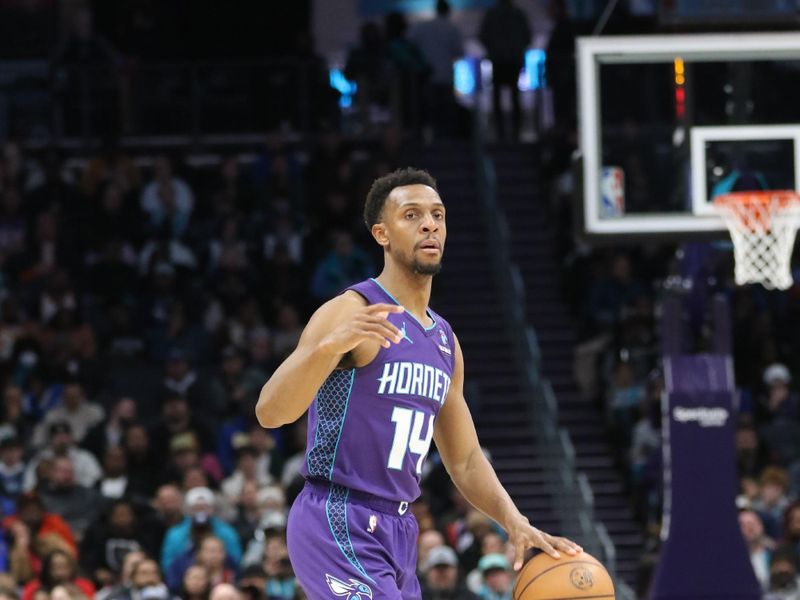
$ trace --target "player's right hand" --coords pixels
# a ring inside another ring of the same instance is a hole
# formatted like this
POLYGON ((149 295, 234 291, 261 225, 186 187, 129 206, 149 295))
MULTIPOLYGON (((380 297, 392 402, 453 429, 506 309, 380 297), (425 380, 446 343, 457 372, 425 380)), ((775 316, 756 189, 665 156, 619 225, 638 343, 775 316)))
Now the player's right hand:
POLYGON ((323 338, 320 344, 320 348, 333 354, 338 355, 346 354, 363 342, 370 340, 376 341, 385 348, 390 347, 392 343, 400 343, 402 336, 400 330, 387 319, 389 313, 404 313, 404 308, 400 305, 383 303, 369 305, 362 308, 353 313, 348 319, 323 338))

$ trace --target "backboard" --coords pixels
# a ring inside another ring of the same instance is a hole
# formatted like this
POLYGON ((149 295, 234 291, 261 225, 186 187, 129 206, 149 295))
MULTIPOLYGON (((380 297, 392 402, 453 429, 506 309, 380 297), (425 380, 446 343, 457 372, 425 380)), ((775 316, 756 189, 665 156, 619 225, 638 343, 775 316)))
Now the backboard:
POLYGON ((800 189, 800 35, 785 33, 738 33, 580 38, 577 43, 584 232, 593 236, 715 233, 726 229, 712 207, 712 198, 723 192, 758 189, 800 189))

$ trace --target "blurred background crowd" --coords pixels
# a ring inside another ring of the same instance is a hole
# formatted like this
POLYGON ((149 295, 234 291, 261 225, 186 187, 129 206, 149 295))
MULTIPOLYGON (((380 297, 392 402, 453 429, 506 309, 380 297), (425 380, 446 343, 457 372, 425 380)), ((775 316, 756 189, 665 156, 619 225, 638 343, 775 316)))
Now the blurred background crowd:
MULTIPOLYGON (((11 98, 0 131, 0 367, 3 400, 0 436, 0 599, 167 599, 303 598, 288 561, 285 532, 287 510, 299 490, 306 431, 304 421, 272 431, 259 427, 252 412, 261 386, 296 343, 309 313, 349 284, 374 275, 382 259, 360 220, 361 203, 373 178, 413 162, 416 149, 434 139, 450 142, 469 137, 471 113, 454 97, 452 63, 467 47, 444 2, 430 3, 437 16, 412 25, 399 12, 366 23, 342 54, 341 72, 359 91, 336 86, 306 27, 311 3, 271 12, 270 36, 261 35, 261 23, 215 4, 135 0, 111 3, 45 0, 1 0, 0 45, 5 60, 47 56, 46 86, 58 109, 38 105, 39 94, 11 98), (258 131, 221 149, 192 148, 194 138, 139 146, 130 136, 200 132, 258 131), (252 65, 207 66, 189 75, 175 64, 254 54, 271 61, 268 78, 250 78, 252 65), (74 145, 42 142, 52 136, 79 141, 74 145)), ((496 94, 491 115, 497 140, 514 143, 532 122, 544 159, 545 184, 563 258, 560 293, 571 309, 579 344, 575 348, 575 382, 602 412, 631 508, 645 535, 638 586, 645 591, 658 551, 662 495, 658 306, 665 289, 681 274, 675 246, 655 244, 641 251, 593 250, 572 238, 569 156, 576 142, 572 43, 591 23, 570 15, 564 2, 541 3, 542 20, 534 23, 512 3, 501 0, 481 18, 476 32, 494 66, 494 89, 511 88, 507 112, 496 94), (542 130, 520 99, 517 83, 526 49, 542 37, 556 110, 542 130)), ((800 544, 800 408, 798 402, 800 294, 733 286, 728 254, 721 253, 708 274, 712 287, 732 299, 736 372, 740 403, 736 439, 741 527, 763 590, 784 588, 797 578, 800 544)), ((510 599, 513 551, 498 526, 464 503, 434 453, 425 468, 423 497, 411 507, 420 525, 418 568, 425 599, 510 599)), ((627 2, 610 25, 617 30, 649 31, 653 24, 644 2, 627 2)), ((698 316, 697 332, 709 326, 698 316)))

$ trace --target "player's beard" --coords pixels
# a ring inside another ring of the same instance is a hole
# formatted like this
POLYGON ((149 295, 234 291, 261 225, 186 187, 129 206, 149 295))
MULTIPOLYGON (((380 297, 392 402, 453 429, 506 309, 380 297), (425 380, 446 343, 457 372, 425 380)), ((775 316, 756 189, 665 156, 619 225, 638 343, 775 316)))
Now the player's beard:
POLYGON ((423 263, 413 258, 411 265, 412 270, 415 274, 432 276, 436 275, 441 271, 442 265, 441 260, 434 264, 429 264, 423 263))

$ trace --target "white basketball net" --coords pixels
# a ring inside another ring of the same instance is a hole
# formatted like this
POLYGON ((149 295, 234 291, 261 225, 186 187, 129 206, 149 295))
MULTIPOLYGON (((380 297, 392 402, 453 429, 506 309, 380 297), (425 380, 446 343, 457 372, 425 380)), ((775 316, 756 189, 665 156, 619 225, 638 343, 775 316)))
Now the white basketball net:
POLYGON ((800 194, 780 191, 767 194, 743 192, 728 194, 715 199, 714 204, 729 230, 733 241, 735 262, 735 279, 738 286, 757 282, 769 289, 788 289, 793 283, 790 266, 791 257, 800 220, 800 194))

